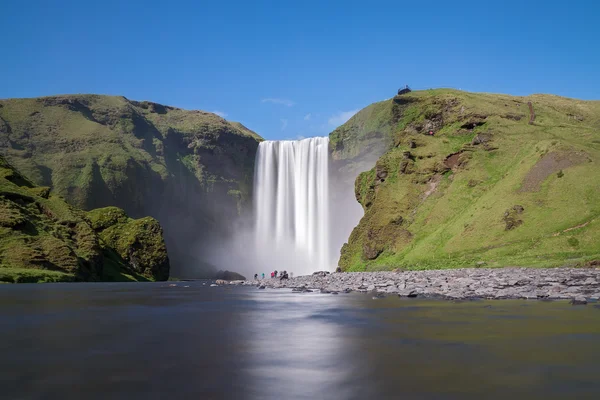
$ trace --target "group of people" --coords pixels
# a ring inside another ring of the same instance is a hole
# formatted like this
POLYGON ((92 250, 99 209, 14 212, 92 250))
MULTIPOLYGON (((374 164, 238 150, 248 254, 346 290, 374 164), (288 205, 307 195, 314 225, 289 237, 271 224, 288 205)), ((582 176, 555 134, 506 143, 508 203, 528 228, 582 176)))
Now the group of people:
MULTIPOLYGON (((271 278, 279 278, 280 280, 289 279, 290 276, 293 277, 293 273, 290 272, 289 275, 287 271, 278 272, 276 269, 275 271, 271 272, 271 278)), ((255 281, 259 279, 259 275, 255 273, 254 277, 255 281)), ((262 279, 266 278, 264 273, 262 273, 262 274, 262 279)))

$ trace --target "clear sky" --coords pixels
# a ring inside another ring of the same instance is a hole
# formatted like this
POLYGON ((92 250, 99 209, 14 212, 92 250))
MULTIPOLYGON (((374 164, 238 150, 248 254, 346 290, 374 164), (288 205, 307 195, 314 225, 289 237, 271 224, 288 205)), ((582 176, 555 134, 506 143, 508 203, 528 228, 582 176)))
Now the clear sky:
POLYGON ((239 121, 268 139, 289 139, 327 134, 356 111, 373 102, 392 97, 400 86, 407 84, 414 88, 451 87, 466 90, 515 94, 550 93, 585 99, 600 99, 600 2, 594 0, 450 1, 351 1, 249 1, 160 1, 144 0, 62 1, 0 0, 0 98, 37 96, 70 93, 93 93, 123 95, 134 100, 149 100, 185 108, 221 112, 228 119, 239 121))

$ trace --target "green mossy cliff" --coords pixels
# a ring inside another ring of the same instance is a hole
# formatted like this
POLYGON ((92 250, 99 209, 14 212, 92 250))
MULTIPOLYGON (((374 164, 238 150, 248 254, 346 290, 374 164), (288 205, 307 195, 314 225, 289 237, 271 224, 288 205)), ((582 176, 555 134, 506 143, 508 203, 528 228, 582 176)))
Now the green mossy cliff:
POLYGON ((63 199, 51 192, 49 188, 36 186, 17 171, 0 156, 0 282, 106 281, 167 280, 169 275, 169 263, 161 228, 157 221, 149 217, 138 220, 131 219, 120 209, 113 207, 86 212, 70 206, 63 199))
POLYGON ((370 163, 370 169, 359 174, 355 182, 355 197, 364 209, 364 216, 342 249, 339 264, 344 270, 371 270, 401 268, 419 269, 482 266, 532 266, 581 265, 600 256, 600 102, 575 100, 549 95, 518 97, 440 89, 414 92, 372 105, 361 111, 330 135, 330 145, 336 172, 341 176, 348 176, 370 163))
POLYGON ((47 186, 74 206, 88 210, 101 207, 118 206, 135 218, 150 215, 158 219, 163 227, 170 254, 177 276, 192 275, 202 263, 202 244, 208 245, 233 230, 233 224, 250 204, 255 153, 261 138, 241 124, 227 121, 214 114, 201 111, 190 111, 150 102, 132 101, 119 96, 83 95, 66 95, 39 98, 0 100, 0 154, 38 185, 47 186))

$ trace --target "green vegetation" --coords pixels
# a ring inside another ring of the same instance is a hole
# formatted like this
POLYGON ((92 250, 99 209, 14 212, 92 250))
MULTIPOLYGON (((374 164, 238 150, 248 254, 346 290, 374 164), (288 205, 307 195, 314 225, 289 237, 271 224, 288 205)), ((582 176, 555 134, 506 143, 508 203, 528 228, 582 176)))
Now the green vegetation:
POLYGON ((160 226, 157 221, 149 217, 138 220, 131 219, 121 210, 114 207, 86 212, 73 207, 44 187, 37 187, 18 172, 0 156, 0 281, 13 283, 34 282, 167 280, 169 272, 169 264, 160 226))
POLYGON ((80 95, 65 95, 41 98, 0 100, 0 154, 37 185, 47 187, 73 205, 86 210, 110 206, 120 207, 133 217, 150 215, 158 219, 164 227, 170 253, 179 265, 191 264, 190 258, 199 252, 197 243, 207 243, 212 236, 226 232, 232 225, 233 220, 250 205, 255 151, 261 138, 241 124, 227 121, 217 115, 201 111, 190 111, 149 102, 132 101, 120 96, 80 95))
POLYGON ((575 100, 549 95, 535 95, 524 97, 490 94, 478 94, 442 89, 415 92, 369 106, 331 134, 330 139, 334 157, 343 169, 375 154, 375 138, 385 145, 374 167, 358 176, 355 185, 356 197, 366 213, 342 249, 339 265, 345 270, 381 270, 401 267, 411 269, 473 267, 484 262, 487 267, 584 265, 588 261, 600 258, 600 179, 600 102, 575 100), (536 116, 533 124, 529 124, 528 101, 533 104, 536 116))

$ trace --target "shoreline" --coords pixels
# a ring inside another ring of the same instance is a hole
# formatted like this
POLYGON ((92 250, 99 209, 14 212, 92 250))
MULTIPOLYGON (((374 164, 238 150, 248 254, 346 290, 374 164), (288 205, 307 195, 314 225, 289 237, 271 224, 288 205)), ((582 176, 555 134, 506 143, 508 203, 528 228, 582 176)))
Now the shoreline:
POLYGON ((220 281, 216 283, 246 286, 255 286, 261 289, 268 288, 288 288, 299 293, 314 291, 325 293, 371 292, 377 296, 396 295, 403 297, 439 298, 451 300, 486 299, 528 299, 551 300, 570 300, 575 304, 585 304, 588 300, 596 301, 600 300, 600 268, 471 268, 465 269, 430 270, 393 272, 374 272, 318 273, 281 280, 277 278, 267 278, 259 280, 233 281, 220 281))

